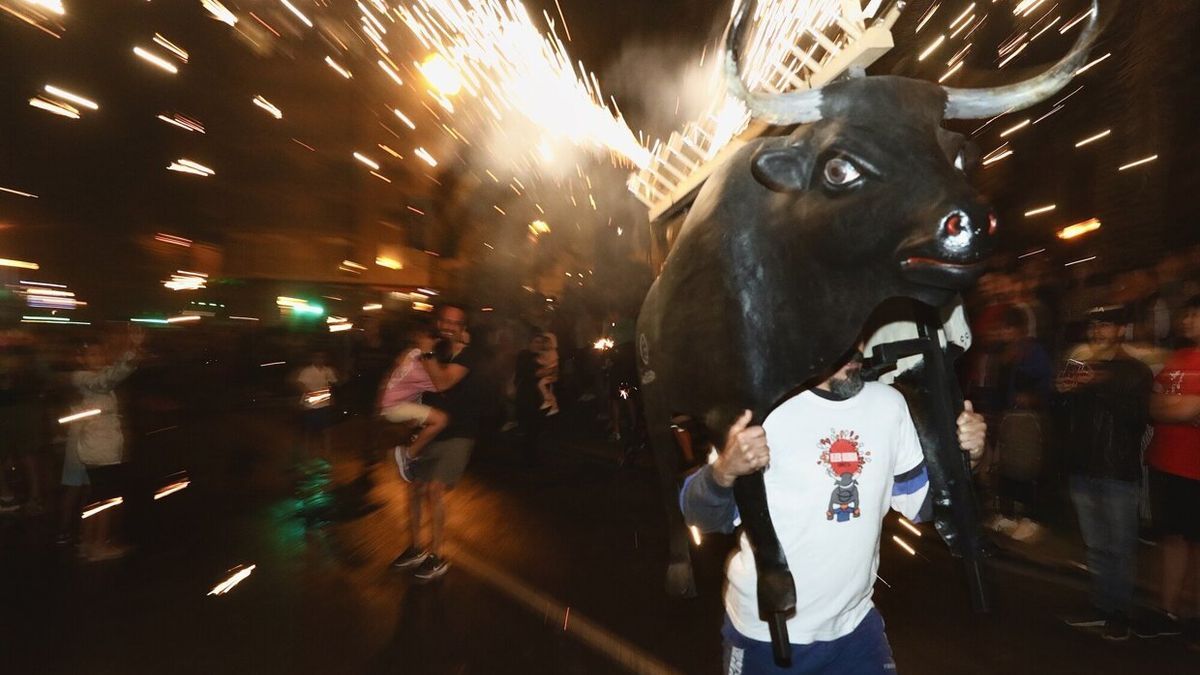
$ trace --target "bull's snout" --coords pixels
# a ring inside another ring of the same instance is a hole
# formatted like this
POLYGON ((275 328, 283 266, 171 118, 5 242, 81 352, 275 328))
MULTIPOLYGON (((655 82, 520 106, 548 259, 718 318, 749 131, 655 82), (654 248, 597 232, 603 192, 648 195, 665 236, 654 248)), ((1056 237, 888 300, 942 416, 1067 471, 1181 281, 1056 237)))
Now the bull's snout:
POLYGON ((979 210, 974 217, 967 210, 953 209, 941 219, 936 237, 937 245, 941 252, 951 259, 966 259, 978 257, 990 249, 990 238, 996 233, 997 225, 995 213, 990 210, 979 210))

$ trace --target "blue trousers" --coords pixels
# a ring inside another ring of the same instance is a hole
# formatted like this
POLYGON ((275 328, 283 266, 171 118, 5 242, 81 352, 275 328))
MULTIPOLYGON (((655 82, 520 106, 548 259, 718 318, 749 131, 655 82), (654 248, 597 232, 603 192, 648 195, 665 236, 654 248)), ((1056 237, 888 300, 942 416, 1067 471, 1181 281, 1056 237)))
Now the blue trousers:
POLYGON ((1087 562, 1092 581, 1092 603, 1101 612, 1127 614, 1131 605, 1136 564, 1139 488, 1137 482, 1072 475, 1070 479, 1070 493, 1077 512, 1081 530, 1087 549, 1087 562))
POLYGON ((727 617, 722 632, 724 638, 723 675, 895 675, 896 668, 885 632, 883 619, 876 609, 872 609, 851 633, 832 641, 798 645, 792 644, 792 665, 786 669, 776 666, 770 643, 753 640, 742 635, 734 628, 727 617))

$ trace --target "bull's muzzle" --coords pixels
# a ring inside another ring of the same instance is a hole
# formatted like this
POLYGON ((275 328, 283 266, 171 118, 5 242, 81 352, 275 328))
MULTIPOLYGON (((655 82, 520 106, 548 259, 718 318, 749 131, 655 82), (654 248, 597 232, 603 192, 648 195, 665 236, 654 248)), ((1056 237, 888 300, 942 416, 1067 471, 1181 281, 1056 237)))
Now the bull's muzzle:
POLYGON ((903 248, 899 260, 901 272, 906 279, 922 285, 957 290, 971 286, 985 270, 983 260, 992 249, 997 227, 996 215, 989 209, 968 209, 954 208, 941 218, 933 237, 926 237, 903 248))

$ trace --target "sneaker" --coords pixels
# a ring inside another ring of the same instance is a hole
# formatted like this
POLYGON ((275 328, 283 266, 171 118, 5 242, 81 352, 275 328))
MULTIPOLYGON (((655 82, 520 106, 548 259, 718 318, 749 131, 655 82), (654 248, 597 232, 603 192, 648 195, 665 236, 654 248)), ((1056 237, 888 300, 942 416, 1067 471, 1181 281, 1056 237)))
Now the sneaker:
POLYGON ((552 416, 557 414, 561 411, 560 410, 557 406, 553 406, 555 407, 552 407, 547 411, 546 416, 552 416))
POLYGON ((411 468, 413 460, 408 456, 406 447, 402 445, 397 445, 394 450, 393 455, 400 474, 401 478, 407 482, 411 482, 412 478, 411 472, 411 468))
POLYGON ((427 551, 418 549, 412 546, 410 546, 395 559, 391 564, 394 567, 400 569, 407 569, 424 563, 430 555, 427 551))
POLYGON ((1075 614, 1062 617, 1064 622, 1070 626, 1078 628, 1095 628, 1108 625, 1109 617, 1104 613, 1092 608, 1075 614))
POLYGON ((415 577, 423 581, 431 581, 444 575, 448 570, 450 566, 448 562, 436 555, 430 554, 414 573, 415 577))
POLYGON ((1177 636, 1183 634, 1183 626, 1178 617, 1169 613, 1156 613, 1137 623, 1133 631, 1138 637, 1147 639, 1165 636, 1177 636))
POLYGON ((1123 641, 1129 639, 1132 634, 1128 620, 1124 616, 1116 615, 1109 619, 1104 625, 1102 636, 1105 640, 1114 641, 1123 641))

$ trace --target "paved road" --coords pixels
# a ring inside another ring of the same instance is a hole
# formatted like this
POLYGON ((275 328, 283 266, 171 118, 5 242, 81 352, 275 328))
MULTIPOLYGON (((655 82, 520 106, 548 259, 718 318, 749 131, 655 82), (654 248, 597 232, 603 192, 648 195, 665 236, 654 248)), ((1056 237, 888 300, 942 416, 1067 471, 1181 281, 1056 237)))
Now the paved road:
MULTIPOLYGON (((537 467, 522 466, 515 449, 499 445, 481 448, 453 500, 449 521, 451 572, 438 583, 420 587, 387 566, 403 545, 403 486, 388 463, 365 466, 354 447, 361 434, 353 421, 341 425, 331 458, 297 462, 285 416, 259 411, 182 424, 154 441, 159 450, 147 472, 150 486, 170 472, 186 468, 193 480, 189 488, 132 512, 137 553, 124 561, 87 566, 51 543, 49 520, 7 518, 0 522, 0 633, 5 673, 511 673, 718 672, 721 571, 733 538, 709 537, 695 550, 701 598, 687 601, 666 598, 660 590, 664 542, 648 464, 619 469, 604 444, 567 440, 550 449, 537 467), (224 596, 207 593, 240 566, 256 566, 248 577, 224 596)), ((889 524, 876 595, 902 673, 1200 673, 1200 651, 1184 640, 1131 641, 1115 645, 1063 626, 1054 615, 1083 601, 1079 591, 1053 580, 1010 570, 995 572, 996 611, 983 617, 969 613, 954 564, 928 531, 920 540, 889 524), (895 532, 916 545, 915 557, 889 542, 895 532)), ((821 582, 798 575, 798 587, 821 582)))

